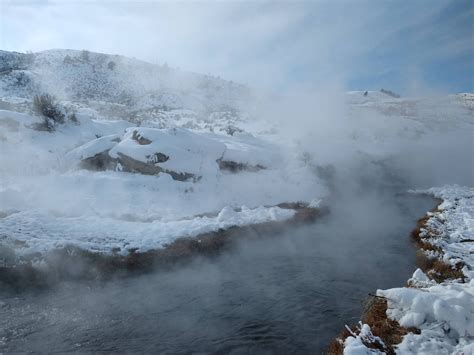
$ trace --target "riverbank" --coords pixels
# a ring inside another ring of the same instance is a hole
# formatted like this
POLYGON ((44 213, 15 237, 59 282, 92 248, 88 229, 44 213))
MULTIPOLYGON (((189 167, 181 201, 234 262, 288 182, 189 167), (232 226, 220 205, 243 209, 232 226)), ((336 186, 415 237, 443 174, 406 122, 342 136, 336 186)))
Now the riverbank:
POLYGON ((474 189, 469 187, 445 186, 445 187, 413 192, 431 195, 441 200, 437 208, 418 221, 417 227, 412 233, 412 237, 418 248, 418 268, 404 287, 385 290, 378 290, 364 312, 359 326, 347 327, 330 345, 329 354, 403 353, 450 354, 466 354, 474 351, 474 311, 472 307, 474 303, 474 189))
POLYGON ((161 248, 143 252, 131 249, 127 254, 113 251, 109 253, 92 252, 72 245, 52 250, 42 255, 32 255, 28 258, 17 259, 13 249, 0 248, 0 261, 10 259, 10 265, 0 265, 0 283, 20 289, 31 287, 42 287, 49 286, 63 280, 76 280, 109 279, 116 276, 141 273, 181 266, 190 261, 193 257, 204 256, 215 256, 224 249, 229 247, 237 240, 243 238, 257 238, 262 235, 267 235, 281 233, 288 228, 311 223, 330 212, 327 207, 312 207, 306 203, 282 203, 275 207, 292 212, 292 217, 284 220, 277 220, 241 226, 236 225, 227 228, 200 234, 196 236, 179 238, 161 248))

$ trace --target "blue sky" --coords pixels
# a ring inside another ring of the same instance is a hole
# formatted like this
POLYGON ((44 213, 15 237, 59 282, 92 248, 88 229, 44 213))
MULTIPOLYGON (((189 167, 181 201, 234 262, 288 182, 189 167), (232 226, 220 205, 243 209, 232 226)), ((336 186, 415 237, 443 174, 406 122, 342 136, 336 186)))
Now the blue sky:
POLYGON ((474 0, 447 1, 427 0, 401 1, 382 1, 372 0, 267 2, 263 1, 174 1, 90 1, 0 0, 0 48, 6 50, 35 51, 53 48, 76 48, 130 56, 157 63, 167 62, 170 66, 214 75, 263 88, 298 90, 311 90, 331 85, 345 90, 390 88, 403 94, 459 92, 474 91, 474 0))

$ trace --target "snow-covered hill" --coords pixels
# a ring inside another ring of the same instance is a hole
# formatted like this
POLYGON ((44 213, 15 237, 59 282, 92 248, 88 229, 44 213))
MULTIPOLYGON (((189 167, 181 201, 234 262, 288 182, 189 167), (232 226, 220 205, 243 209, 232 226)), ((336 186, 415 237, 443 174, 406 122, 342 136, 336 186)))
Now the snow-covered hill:
POLYGON ((173 109, 192 109, 201 114, 207 114, 218 111, 238 111, 245 105, 250 97, 250 90, 245 86, 206 75, 202 75, 171 68, 166 65, 156 65, 120 56, 74 50, 49 50, 41 52, 28 54, 0 51, 0 88, 5 96, 27 98, 40 93, 50 93, 63 100, 79 102, 97 101, 103 104, 114 104, 123 115, 155 109, 166 111, 173 109))

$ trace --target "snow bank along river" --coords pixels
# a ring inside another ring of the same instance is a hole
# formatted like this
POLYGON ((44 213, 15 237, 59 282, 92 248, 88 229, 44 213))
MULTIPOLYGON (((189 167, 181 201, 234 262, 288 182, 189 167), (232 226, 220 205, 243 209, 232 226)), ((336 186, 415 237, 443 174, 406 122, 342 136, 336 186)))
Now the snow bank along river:
POLYGON ((374 337, 371 328, 379 327, 378 320, 371 319, 369 324, 362 324, 356 329, 351 330, 351 334, 344 341, 344 355, 367 353, 371 347, 370 353, 383 354, 390 351, 402 354, 472 354, 474 350, 474 282, 473 275, 474 259, 473 255, 474 229, 474 188, 453 185, 418 192, 431 194, 443 200, 435 211, 427 213, 426 218, 419 221, 419 226, 413 233, 424 261, 409 280, 406 287, 377 291, 377 301, 386 303, 386 310, 380 319, 384 322, 395 322, 409 330, 405 336, 394 344, 387 343, 383 333, 378 329, 379 337, 374 337))

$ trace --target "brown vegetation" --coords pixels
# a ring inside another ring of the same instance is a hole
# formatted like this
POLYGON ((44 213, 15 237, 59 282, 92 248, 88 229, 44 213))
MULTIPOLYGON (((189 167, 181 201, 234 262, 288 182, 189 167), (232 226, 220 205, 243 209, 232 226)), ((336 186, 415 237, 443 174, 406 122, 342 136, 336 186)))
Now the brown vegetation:
POLYGON ((461 279, 461 282, 465 283, 465 277, 461 269, 465 265, 460 262, 453 266, 445 261, 437 258, 438 257, 429 257, 422 251, 417 252, 417 253, 417 265, 425 272, 428 277, 438 283, 440 283, 446 280, 450 280, 461 279))
MULTIPOLYGON (((420 250, 417 253, 417 264, 427 275, 431 279, 439 283, 449 279, 461 279, 464 283, 464 275, 461 270, 464 265, 461 262, 454 266, 441 259, 443 252, 442 248, 434 244, 434 241, 440 236, 437 232, 429 228, 428 223, 431 216, 427 214, 422 218, 417 221, 417 226, 411 233, 412 238, 420 250), (432 252, 436 255, 431 257, 426 254, 427 251, 432 252), (422 237, 421 233, 423 230, 427 232, 426 236, 422 237)), ((430 212, 434 213, 439 212, 438 207, 437 207, 430 212)))
POLYGON ((38 115, 42 116, 44 120, 42 124, 38 124, 35 128, 39 130, 43 130, 53 132, 55 124, 61 124, 65 122, 65 116, 59 106, 55 97, 49 94, 43 94, 39 95, 36 95, 33 100, 33 109, 38 115))
MULTIPOLYGON (((383 343, 376 341, 370 343, 364 342, 367 347, 371 349, 376 349, 384 352, 390 355, 395 353, 394 346, 400 343, 405 335, 411 332, 417 334, 421 332, 415 328, 403 328, 397 321, 389 319, 386 314, 388 306, 386 298, 375 296, 373 296, 367 304, 362 316, 362 322, 369 325, 373 335, 382 339, 383 343)), ((327 351, 327 354, 332 355, 338 355, 343 354, 344 348, 344 342, 347 337, 352 336, 348 329, 344 329, 338 337, 331 342, 327 351)), ((358 332, 357 327, 352 327, 351 330, 354 334, 358 332)))
POLYGON ((386 312, 388 307, 387 300, 381 297, 374 297, 367 306, 362 317, 362 322, 370 325, 373 334, 380 337, 384 342, 387 348, 379 350, 384 350, 389 354, 395 354, 394 345, 399 344, 402 340, 403 336, 411 332, 419 334, 419 330, 415 328, 404 328, 396 321, 388 318, 386 312))
MULTIPOLYGON (((344 328, 342 332, 334 339, 331 342, 326 353, 329 355, 342 355, 344 351, 344 340, 351 335, 351 334, 347 328, 344 328)), ((356 327, 352 327, 351 330, 353 332, 357 331, 356 327)))

